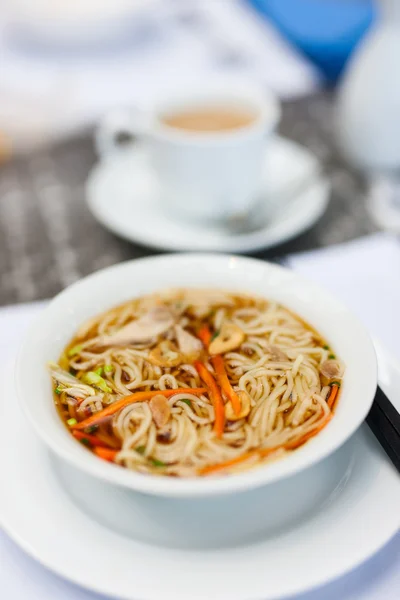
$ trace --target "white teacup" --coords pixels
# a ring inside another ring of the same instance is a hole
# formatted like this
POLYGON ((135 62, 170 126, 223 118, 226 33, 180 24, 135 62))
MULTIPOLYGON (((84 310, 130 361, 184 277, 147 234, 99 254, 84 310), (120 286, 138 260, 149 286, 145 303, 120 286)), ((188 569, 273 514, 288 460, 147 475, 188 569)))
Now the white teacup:
POLYGON ((116 112, 105 119, 98 132, 97 143, 100 153, 107 154, 118 148, 117 141, 121 134, 126 133, 144 138, 161 188, 160 196, 165 208, 182 217, 206 221, 218 221, 248 212, 259 196, 266 141, 276 126, 280 115, 279 104, 272 95, 245 84, 216 83, 194 91, 192 87, 188 90, 165 95, 146 111, 135 110, 116 112))

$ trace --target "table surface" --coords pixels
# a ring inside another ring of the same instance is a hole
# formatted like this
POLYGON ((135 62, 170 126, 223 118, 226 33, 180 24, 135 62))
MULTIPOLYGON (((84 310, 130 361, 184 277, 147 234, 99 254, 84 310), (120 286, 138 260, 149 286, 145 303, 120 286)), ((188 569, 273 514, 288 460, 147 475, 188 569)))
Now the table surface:
MULTIPOLYGON (((0 168, 0 306, 51 297, 76 280, 96 270, 128 259, 155 254, 155 250, 121 240, 97 223, 86 207, 84 187, 88 173, 96 161, 92 140, 92 132, 87 132, 81 136, 12 160, 0 168)), ((362 236, 376 230, 365 208, 365 180, 348 165, 335 147, 333 109, 333 97, 329 91, 314 96, 284 102, 280 133, 306 146, 319 157, 332 184, 331 202, 325 214, 313 228, 290 242, 252 255, 267 259, 275 259, 290 253, 331 245, 362 236)))

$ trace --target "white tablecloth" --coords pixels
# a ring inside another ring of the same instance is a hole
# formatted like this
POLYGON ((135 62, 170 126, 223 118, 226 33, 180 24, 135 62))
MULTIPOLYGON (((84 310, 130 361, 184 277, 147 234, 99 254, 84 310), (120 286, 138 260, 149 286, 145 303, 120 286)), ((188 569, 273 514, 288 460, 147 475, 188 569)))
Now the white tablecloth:
MULTIPOLYGON (((348 244, 292 257, 289 260, 289 265, 302 274, 319 282, 344 301, 362 319, 373 335, 379 339, 400 361, 400 321, 398 314, 400 303, 400 242, 395 238, 380 233, 348 244)), ((0 532, 0 598, 6 600, 100 600, 99 596, 77 588, 53 575, 22 552, 16 545, 0 532)), ((325 587, 310 593, 299 596, 296 600, 398 600, 400 596, 400 532, 380 553, 348 575, 325 587)), ((3 362, 14 353, 27 326, 43 307, 45 302, 0 309, 0 361, 3 362)))

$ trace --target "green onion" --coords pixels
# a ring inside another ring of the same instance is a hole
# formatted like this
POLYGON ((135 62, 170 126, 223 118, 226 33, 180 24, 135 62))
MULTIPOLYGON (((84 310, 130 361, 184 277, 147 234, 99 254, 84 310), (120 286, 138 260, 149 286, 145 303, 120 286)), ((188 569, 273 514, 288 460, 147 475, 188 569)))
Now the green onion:
POLYGON ((93 433, 98 430, 98 425, 93 425, 86 428, 85 427, 85 432, 89 434, 93 433))
POLYGON ((335 354, 329 354, 328 358, 331 359, 335 359, 336 358, 335 354))
POLYGON ((219 331, 215 331, 210 340, 211 343, 216 337, 218 337, 219 333, 220 333, 219 331))
POLYGON ((77 370, 71 367, 69 369, 69 373, 74 376, 76 375, 77 371, 77 370))
POLYGON ((63 389, 63 387, 59 386, 57 386, 54 390, 54 392, 58 395, 60 395, 62 393, 63 389))
POLYGON ((341 387, 341 382, 337 381, 334 381, 330 383, 330 386, 336 385, 335 386, 341 387))
POLYGON ((147 448, 143 445, 141 446, 139 446, 135 448, 135 451, 142 455, 143 455, 146 449, 147 448))
POLYGON ((190 407, 192 407, 192 404, 190 399, 183 399, 180 401, 185 403, 190 407))
POLYGON ((165 463, 157 459, 151 458, 149 459, 152 465, 156 467, 165 467, 166 465, 165 463))
POLYGON ((330 349, 329 345, 325 345, 324 344, 323 349, 328 350, 330 349))
POLYGON ((104 368, 104 372, 109 373, 113 372, 114 368, 112 365, 105 365, 104 368))
POLYGON ((102 391, 107 393, 111 393, 112 389, 108 386, 106 380, 103 379, 98 373, 93 371, 89 371, 83 375, 82 380, 86 384, 95 386, 102 391))
POLYGON ((77 420, 75 418, 71 418, 67 420, 67 424, 71 427, 77 424, 77 420))
POLYGON ((72 357, 78 354, 82 351, 82 345, 80 344, 71 348, 68 352, 68 357, 72 357))
POLYGON ((81 438, 80 441, 82 444, 88 447, 91 447, 91 445, 90 441, 86 438, 81 438))
POLYGON ((104 372, 103 369, 103 367, 100 367, 98 368, 94 371, 97 375, 102 376, 104 372))

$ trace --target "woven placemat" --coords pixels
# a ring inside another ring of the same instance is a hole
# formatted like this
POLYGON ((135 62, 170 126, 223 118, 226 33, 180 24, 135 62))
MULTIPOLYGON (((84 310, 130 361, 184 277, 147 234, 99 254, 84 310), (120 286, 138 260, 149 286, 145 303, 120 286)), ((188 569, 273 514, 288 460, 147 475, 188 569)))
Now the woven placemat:
MULTIPOLYGON (((89 132, 84 135, 23 157, 18 157, 0 167, 0 305, 48 298, 81 277, 94 271, 124 260, 157 253, 151 249, 123 241, 99 225, 90 214, 85 204, 84 186, 88 173, 96 161, 91 136, 89 132)), ((335 147, 332 120, 332 100, 329 93, 284 103, 280 133, 306 146, 320 158, 332 183, 332 197, 327 212, 311 230, 286 244, 254 255, 268 259, 275 259, 290 253, 342 242, 367 234, 375 230, 365 208, 365 185, 361 177, 346 164, 335 147)))

